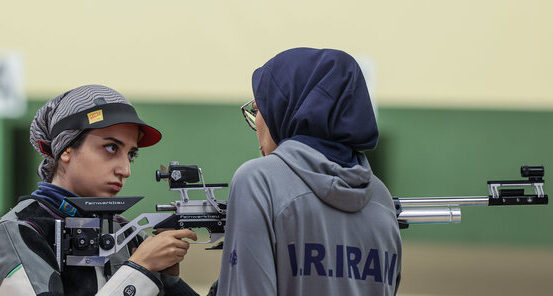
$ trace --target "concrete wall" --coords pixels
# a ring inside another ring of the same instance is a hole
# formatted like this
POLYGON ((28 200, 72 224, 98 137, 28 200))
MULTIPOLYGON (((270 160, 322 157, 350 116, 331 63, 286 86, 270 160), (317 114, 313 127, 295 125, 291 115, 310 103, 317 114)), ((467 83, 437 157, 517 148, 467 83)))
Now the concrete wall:
POLYGON ((432 0, 410 1, 313 1, 192 1, 170 0, 160 3, 146 0, 98 1, 64 1, 53 2, 4 1, 0 23, 0 49, 18 50, 25 57, 27 90, 31 96, 52 96, 82 84, 101 83, 109 85, 129 95, 139 96, 147 100, 191 100, 200 102, 223 101, 240 102, 251 95, 250 76, 253 70, 280 51, 299 46, 340 48, 358 56, 371 58, 375 66, 376 82, 375 94, 382 106, 427 106, 553 109, 552 93, 553 59, 552 19, 549 12, 553 9, 553 2, 540 0, 518 1, 483 1, 471 0, 459 2, 432 0))

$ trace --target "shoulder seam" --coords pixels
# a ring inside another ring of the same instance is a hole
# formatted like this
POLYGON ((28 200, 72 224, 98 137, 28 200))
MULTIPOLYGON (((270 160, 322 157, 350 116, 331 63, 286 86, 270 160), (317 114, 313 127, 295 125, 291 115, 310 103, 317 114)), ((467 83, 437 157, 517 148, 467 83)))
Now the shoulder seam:
POLYGON ((312 191, 308 191, 303 193, 297 195, 297 196, 290 200, 286 206, 282 208, 282 210, 278 212, 275 216, 275 218, 279 217, 282 213, 283 212, 291 206, 291 204, 300 198, 309 194, 313 194, 314 197, 318 199, 318 198, 312 191))
POLYGON ((397 215, 396 211, 395 210, 385 206, 385 205, 382 204, 371 199, 367 204, 373 204, 378 205, 378 206, 383 208, 389 212, 395 215, 397 215))

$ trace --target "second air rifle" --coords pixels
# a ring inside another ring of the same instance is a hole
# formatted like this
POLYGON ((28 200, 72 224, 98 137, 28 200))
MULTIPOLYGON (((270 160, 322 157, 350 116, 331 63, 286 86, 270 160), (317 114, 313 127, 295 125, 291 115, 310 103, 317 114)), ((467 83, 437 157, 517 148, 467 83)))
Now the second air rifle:
POLYGON ((543 188, 544 182, 543 178, 544 174, 544 166, 529 166, 523 165, 520 172, 522 178, 528 178, 525 180, 514 180, 488 181, 488 196, 463 196, 441 197, 423 197, 401 198, 394 197, 394 200, 399 224, 402 229, 406 228, 411 224, 448 223, 461 223, 461 211, 460 207, 471 206, 511 206, 534 205, 544 205, 548 204, 548 197, 545 193, 543 188), (530 191, 528 194, 525 189, 530 191))

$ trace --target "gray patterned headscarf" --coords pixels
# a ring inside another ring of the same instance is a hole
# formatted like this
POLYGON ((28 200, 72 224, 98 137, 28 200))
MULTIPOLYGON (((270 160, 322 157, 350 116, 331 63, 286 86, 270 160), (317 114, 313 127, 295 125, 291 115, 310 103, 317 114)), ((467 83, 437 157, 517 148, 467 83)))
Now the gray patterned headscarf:
POLYGON ((55 164, 61 153, 84 131, 72 129, 63 131, 52 139, 52 130, 55 124, 61 120, 71 115, 100 105, 114 103, 121 103, 131 105, 129 101, 118 92, 110 88, 100 85, 85 85, 69 91, 50 100, 38 110, 30 127, 30 141, 34 148, 44 159, 41 163, 38 169, 38 174, 44 182, 51 182, 54 175, 55 164), (49 151, 45 151, 45 146, 49 146, 49 151))

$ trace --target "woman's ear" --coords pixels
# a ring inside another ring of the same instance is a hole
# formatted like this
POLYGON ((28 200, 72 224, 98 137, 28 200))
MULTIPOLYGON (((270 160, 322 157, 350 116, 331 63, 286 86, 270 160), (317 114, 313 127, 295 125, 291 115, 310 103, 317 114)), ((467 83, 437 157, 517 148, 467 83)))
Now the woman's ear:
POLYGON ((60 159, 62 162, 67 163, 70 161, 71 157, 71 149, 69 146, 61 155, 59 159, 60 159))

